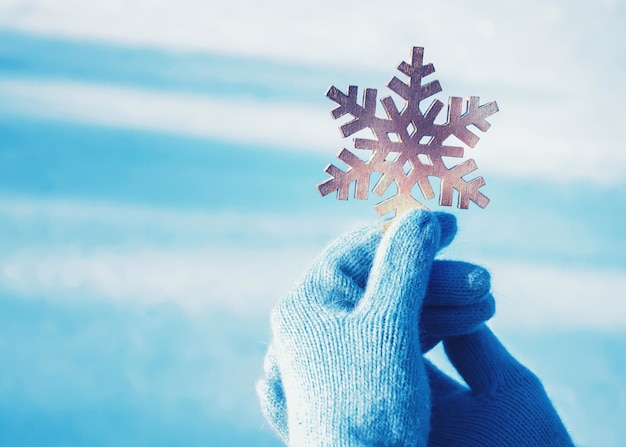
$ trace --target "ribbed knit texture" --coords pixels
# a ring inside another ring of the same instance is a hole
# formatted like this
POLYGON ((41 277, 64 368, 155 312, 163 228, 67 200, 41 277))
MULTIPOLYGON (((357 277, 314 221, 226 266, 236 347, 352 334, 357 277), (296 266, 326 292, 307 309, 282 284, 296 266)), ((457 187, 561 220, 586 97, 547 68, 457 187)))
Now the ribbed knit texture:
POLYGON ((450 338, 444 341, 446 352, 450 360, 469 387, 462 386, 430 364, 426 364, 432 391, 433 404, 429 445, 435 447, 463 446, 468 447, 499 447, 504 446, 527 447, 560 447, 573 446, 573 442, 551 403, 539 379, 529 370, 512 357, 488 328, 483 326, 473 334, 450 338))
POLYGON ((372 234, 367 232, 354 234, 357 240, 342 240, 318 260, 303 282, 272 311, 273 348, 281 375, 287 410, 289 444, 295 446, 426 446, 430 414, 428 384, 419 344, 418 314, 426 292, 431 265, 439 245, 440 231, 438 221, 429 213, 417 212, 408 216, 392 227, 379 243, 364 293, 361 284, 363 245, 367 246, 372 234))
POLYGON ((363 229, 339 239, 315 263, 304 279, 287 298, 280 302, 272 314, 273 340, 265 359, 265 378, 259 381, 257 389, 265 416, 284 440, 293 446, 411 446, 426 445, 430 413, 428 385, 426 381, 422 351, 433 346, 444 336, 463 334, 474 330, 494 313, 489 275, 483 268, 470 264, 452 261, 432 261, 436 252, 451 242, 456 232, 456 220, 449 214, 414 211, 403 218, 384 235, 378 226, 363 229))
POLYGON ((493 315, 495 309, 488 272, 479 266, 457 261, 432 261, 436 251, 450 244, 456 232, 456 221, 450 214, 414 211, 403 218, 384 235, 378 226, 363 229, 339 239, 316 261, 301 283, 272 312, 272 339, 264 364, 265 376, 256 385, 265 418, 289 446, 431 446, 435 447, 572 446, 572 442, 537 377, 512 357, 483 323, 493 315), (470 388, 461 385, 424 360, 422 354, 443 339, 450 359, 470 388))

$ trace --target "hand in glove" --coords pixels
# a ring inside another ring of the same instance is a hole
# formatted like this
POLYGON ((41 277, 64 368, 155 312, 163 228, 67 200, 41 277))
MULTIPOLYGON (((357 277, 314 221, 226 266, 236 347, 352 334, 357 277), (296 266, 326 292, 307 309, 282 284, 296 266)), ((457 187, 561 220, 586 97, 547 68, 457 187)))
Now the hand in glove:
POLYGON ((401 219, 383 235, 378 226, 364 229, 340 239, 318 259, 301 284, 277 306, 272 315, 273 341, 266 358, 266 376, 257 386, 265 416, 284 439, 294 445, 395 445, 425 445, 429 427, 429 390, 425 380, 420 336, 424 350, 431 347, 442 337, 470 332, 493 314, 493 300, 489 294, 489 277, 484 269, 470 264, 448 261, 432 261, 436 252, 451 241, 457 229, 452 215, 414 211, 401 219))

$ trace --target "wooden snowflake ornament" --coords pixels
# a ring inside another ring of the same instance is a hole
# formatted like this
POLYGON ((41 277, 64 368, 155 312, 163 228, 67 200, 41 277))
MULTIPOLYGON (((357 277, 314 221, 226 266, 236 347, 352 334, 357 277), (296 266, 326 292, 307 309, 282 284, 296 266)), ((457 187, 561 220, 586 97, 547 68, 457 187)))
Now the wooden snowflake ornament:
POLYGON ((465 101, 459 97, 449 97, 446 123, 440 124, 434 122, 445 105, 435 98, 424 114, 419 103, 443 90, 437 80, 423 84, 423 79, 436 71, 432 64, 423 65, 423 47, 413 47, 411 63, 402 62, 397 69, 409 78, 407 84, 395 76, 386 86, 404 100, 404 107, 400 111, 390 95, 380 100, 387 117, 382 119, 376 116, 377 89, 365 89, 362 104, 357 101, 358 86, 349 86, 346 94, 332 85, 325 95, 339 106, 332 110, 333 119, 337 119, 350 114, 354 119, 340 126, 341 136, 346 137, 368 128, 373 135, 373 139, 354 138, 354 149, 371 151, 372 156, 365 160, 346 149, 341 150, 337 157, 349 167, 345 171, 330 163, 325 170, 331 177, 317 186, 322 197, 336 191, 338 200, 347 200, 351 183, 355 182, 354 195, 355 199, 367 199, 370 189, 370 178, 375 171, 382 175, 371 190, 381 197, 394 182, 397 188, 396 194, 376 205, 375 209, 379 216, 395 212, 392 218, 383 225, 388 226, 392 219, 413 208, 425 206, 413 197, 412 190, 416 184, 427 201, 435 196, 428 177, 436 177, 440 179, 439 205, 452 206, 454 189, 458 192, 458 208, 468 209, 470 200, 483 209, 490 201, 479 189, 486 183, 481 176, 467 181, 463 177, 476 170, 476 164, 472 158, 447 168, 442 157, 463 158, 465 148, 444 144, 452 134, 472 149, 480 138, 467 128, 472 124, 485 133, 491 125, 485 119, 498 111, 496 101, 480 105, 478 96, 471 96, 465 101))

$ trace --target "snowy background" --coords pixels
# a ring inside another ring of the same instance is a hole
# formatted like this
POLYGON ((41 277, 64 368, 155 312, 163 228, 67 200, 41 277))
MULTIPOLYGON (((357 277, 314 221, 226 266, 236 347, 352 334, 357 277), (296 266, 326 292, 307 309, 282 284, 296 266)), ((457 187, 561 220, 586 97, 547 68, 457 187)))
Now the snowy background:
POLYGON ((579 446, 626 446, 626 153, 622 139, 626 94, 626 6, 615 0, 497 2, 493 1, 332 2, 156 0, 0 0, 0 446, 280 445, 261 417, 253 390, 268 338, 268 311, 327 243, 344 231, 377 220, 371 203, 320 198, 314 186, 327 177, 322 170, 349 141, 343 141, 329 112, 334 104, 323 96, 329 85, 383 88, 414 45, 425 46, 425 61, 434 63, 443 91, 438 97, 477 95, 501 106, 476 148, 467 150, 488 183, 482 190, 492 201, 485 210, 458 211, 460 235, 444 256, 483 264, 491 270, 499 310, 491 325, 518 357, 539 374, 579 446))

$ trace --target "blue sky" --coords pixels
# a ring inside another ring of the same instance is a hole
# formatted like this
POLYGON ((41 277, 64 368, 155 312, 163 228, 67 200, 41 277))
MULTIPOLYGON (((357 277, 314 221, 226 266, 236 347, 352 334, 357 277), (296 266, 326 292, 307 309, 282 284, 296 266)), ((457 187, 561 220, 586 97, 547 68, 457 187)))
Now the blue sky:
POLYGON ((626 185, 626 157, 620 132, 625 116, 626 37, 621 29, 626 10, 618 1, 531 1, 519 4, 488 1, 392 2, 385 7, 369 2, 317 2, 303 5, 277 0, 266 2, 143 1, 57 2, 5 0, 0 6, 0 413, 0 445, 44 445, 280 445, 262 420, 253 391, 269 336, 266 315, 326 243, 345 231, 376 220, 372 201, 343 203, 317 194, 316 185, 327 177, 322 170, 345 145, 329 112, 333 104, 323 96, 329 85, 383 88, 414 45, 425 46, 425 61, 434 63, 443 91, 439 97, 476 95, 501 107, 475 149, 466 150, 488 183, 482 190, 492 201, 486 209, 448 210, 458 215, 460 235, 443 256, 484 264, 491 271, 498 309, 492 325, 511 350, 539 374, 579 446, 618 446, 626 444, 626 432, 619 419, 626 411, 626 185))

